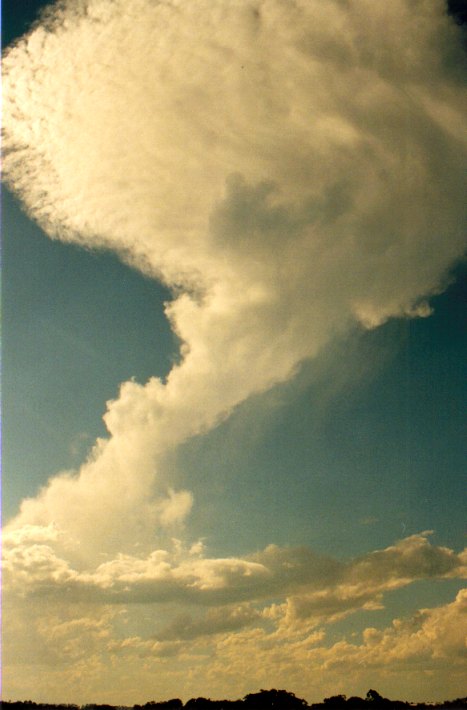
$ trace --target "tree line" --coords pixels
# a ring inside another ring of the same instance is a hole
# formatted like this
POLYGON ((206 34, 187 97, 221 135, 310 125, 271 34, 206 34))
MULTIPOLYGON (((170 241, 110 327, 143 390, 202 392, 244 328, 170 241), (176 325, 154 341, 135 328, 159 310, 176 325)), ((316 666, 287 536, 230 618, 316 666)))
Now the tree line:
POLYGON ((467 697, 433 703, 414 703, 384 698, 377 691, 370 689, 364 698, 353 696, 348 698, 342 694, 326 698, 320 703, 309 704, 291 692, 276 689, 266 690, 262 689, 258 692, 249 694, 242 699, 236 700, 212 700, 204 697, 192 698, 185 703, 177 698, 164 701, 150 701, 142 705, 136 704, 132 706, 115 706, 104 704, 88 704, 80 706, 73 704, 57 704, 37 703, 30 700, 24 701, 1 701, 0 706, 5 710, 418 710, 467 709, 467 697))

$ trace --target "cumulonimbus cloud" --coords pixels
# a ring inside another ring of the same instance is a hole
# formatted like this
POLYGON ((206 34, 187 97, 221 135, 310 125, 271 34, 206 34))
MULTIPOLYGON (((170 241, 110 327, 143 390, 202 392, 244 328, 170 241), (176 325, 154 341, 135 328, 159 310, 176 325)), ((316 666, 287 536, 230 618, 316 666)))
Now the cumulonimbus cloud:
POLYGON ((181 342, 181 358, 164 381, 152 377, 145 385, 126 381, 104 415, 110 438, 99 440, 81 470, 54 477, 38 496, 25 502, 11 527, 56 525, 81 545, 72 553, 96 561, 95 551, 130 551, 135 540, 154 547, 154 533, 184 519, 193 503, 188 491, 158 491, 157 466, 162 454, 194 435, 210 429, 246 398, 292 376, 298 365, 356 322, 372 328, 392 317, 429 314, 425 299, 445 286, 449 270, 464 251, 465 204, 463 187, 466 141, 461 118, 465 93, 460 68, 465 62, 455 25, 448 20, 442 0, 377 3, 370 1, 208 0, 157 2, 146 0, 63 0, 31 33, 6 52, 4 60, 4 169, 6 182, 21 196, 30 212, 54 238, 113 249, 134 266, 169 284, 175 294, 165 311, 181 342))

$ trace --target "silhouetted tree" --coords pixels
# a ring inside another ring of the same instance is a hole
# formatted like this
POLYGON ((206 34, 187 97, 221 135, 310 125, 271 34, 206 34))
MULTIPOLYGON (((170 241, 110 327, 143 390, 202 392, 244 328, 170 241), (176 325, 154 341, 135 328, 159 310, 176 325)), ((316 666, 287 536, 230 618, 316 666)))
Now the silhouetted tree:
POLYGON ((385 700, 376 690, 370 689, 367 693, 366 697, 366 701, 381 704, 385 700))
MULTIPOLYGON (((323 702, 309 706, 305 700, 296 697, 293 693, 282 690, 271 689, 247 695, 243 700, 212 700, 202 697, 190 699, 184 706, 179 698, 159 702, 150 701, 143 705, 134 705, 132 710, 371 710, 467 710, 467 697, 436 703, 421 703, 417 704, 385 699, 375 689, 370 689, 364 699, 355 696, 347 699, 345 695, 337 695, 325 698, 323 702)), ((58 704, 38 703, 28 700, 26 701, 0 701, 0 710, 131 710, 130 707, 101 704, 91 704, 80 706, 69 704, 58 704)))
POLYGON ((337 694, 339 695, 332 696, 324 699, 323 703, 326 708, 343 708, 346 704, 346 696, 343 694, 337 694))
MULTIPOLYGON (((460 25, 467 24, 467 7, 466 0, 447 0, 448 11, 454 18, 456 22, 460 25)), ((448 701, 454 703, 459 701, 448 701)), ((457 699, 461 701, 464 699, 457 699)), ((456 706, 449 706, 452 707, 458 707, 456 706)))
POLYGON ((185 710, 203 710, 208 709, 212 710, 213 702, 209 699, 202 697, 197 698, 193 698, 188 701, 185 705, 185 710))
POLYGON ((300 710, 309 707, 305 700, 296 697, 294 693, 283 690, 275 690, 277 689, 266 690, 262 689, 260 692, 246 695, 244 699, 244 706, 253 710, 300 710))
POLYGON ((348 710, 366 710, 365 707, 365 700, 362 698, 357 696, 353 696, 349 698, 348 697, 346 704, 346 708, 348 708, 348 710))
POLYGON ((138 709, 155 710, 180 710, 183 706, 183 702, 179 698, 176 698, 165 701, 150 701, 146 703, 142 706, 134 706, 134 710, 138 709))
POLYGON ((366 703, 371 703, 372 707, 377 708, 380 710, 386 710, 390 708, 394 707, 394 703, 388 699, 384 698, 374 689, 370 689, 367 693, 366 698, 366 703))

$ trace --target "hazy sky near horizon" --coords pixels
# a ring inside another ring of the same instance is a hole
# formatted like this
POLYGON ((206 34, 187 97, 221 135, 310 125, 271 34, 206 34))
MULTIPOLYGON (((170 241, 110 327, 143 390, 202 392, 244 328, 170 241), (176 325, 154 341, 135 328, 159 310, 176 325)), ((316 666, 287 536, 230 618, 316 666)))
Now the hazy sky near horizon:
POLYGON ((367 0, 172 0, 72 0, 60 3, 22 40, 41 2, 3 8, 4 55, 3 330, 4 697, 71 702, 132 703, 171 697, 240 697, 261 687, 283 687, 311 701, 340 692, 363 695, 370 686, 387 696, 418 700, 465 695, 465 402, 466 388, 465 155, 466 59, 460 32, 439 0, 395 0, 389 5, 367 0))

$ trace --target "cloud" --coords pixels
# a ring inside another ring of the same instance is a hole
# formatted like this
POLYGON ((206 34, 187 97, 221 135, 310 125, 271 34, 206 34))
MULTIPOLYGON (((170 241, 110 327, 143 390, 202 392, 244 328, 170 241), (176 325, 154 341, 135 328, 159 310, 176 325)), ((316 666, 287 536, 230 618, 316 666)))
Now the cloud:
POLYGON ((179 521, 183 521, 189 513, 193 504, 193 498, 190 492, 186 491, 176 491, 169 489, 167 498, 161 501, 159 505, 160 525, 169 527, 179 521))
MULTIPOLYGON (((58 697, 73 699, 73 695, 111 699, 115 673, 129 679, 122 697, 141 699, 152 690, 147 683, 161 665, 164 669, 164 693, 198 695, 208 686, 211 694, 237 696, 263 686, 273 677, 302 696, 320 698, 339 689, 342 676, 369 688, 378 677, 378 687, 389 695, 401 693, 401 671, 404 667, 405 696, 430 673, 435 697, 448 664, 452 670, 450 691, 462 682, 465 594, 461 592, 453 603, 431 609, 422 609, 410 618, 394 620, 387 628, 378 628, 378 611, 384 608, 385 594, 422 580, 466 578, 466 552, 457 553, 449 548, 430 543, 429 532, 407 537, 390 546, 346 561, 323 557, 306 548, 281 548, 272 545, 248 558, 208 558, 202 545, 186 546, 174 539, 169 550, 154 551, 147 558, 122 555, 101 564, 94 570, 75 570, 54 548, 64 536, 53 527, 32 527, 6 532, 3 539, 4 571, 4 643, 7 650, 5 683, 15 689, 14 673, 38 691, 43 685, 37 674, 47 670, 58 697), (331 625, 360 610, 374 613, 375 625, 362 631, 361 639, 349 634, 337 640, 327 634, 331 625), (99 672, 86 672, 91 663, 99 672)), ((362 694, 361 686, 341 689, 362 694)), ((66 550, 66 539, 58 546, 66 550)))
MULTIPOLYGON (((386 592, 420 579, 459 577, 462 557, 418 535, 348 562, 322 557, 307 549, 269 548, 245 557, 211 558, 185 540, 184 525, 194 502, 190 491, 174 489, 164 468, 166 454, 190 438, 212 429, 246 399, 294 376, 302 362, 320 353, 333 338, 355 327, 376 327, 390 318, 428 316, 430 296, 442 290, 465 249, 465 138, 462 128, 465 61, 458 29, 447 17, 442 0, 377 2, 370 0, 269 0, 153 2, 149 0, 64 0, 52 8, 42 23, 5 53, 3 66, 4 177, 32 215, 54 238, 112 250, 133 266, 170 286, 173 296, 164 309, 180 344, 180 358, 164 381, 125 382, 104 416, 109 437, 98 440, 81 468, 52 477, 36 496, 23 501, 18 515, 7 525, 4 538, 6 591, 17 607, 36 601, 66 599, 76 616, 36 629, 37 649, 54 632, 54 641, 86 634, 97 647, 91 679, 107 666, 107 687, 112 688, 109 656, 126 648, 160 659, 176 653, 182 667, 216 647, 220 666, 246 673, 252 648, 277 677, 297 677, 292 664, 316 658, 316 668, 373 657, 391 635, 403 645, 404 631, 397 626, 370 646, 371 631, 363 646, 339 645, 312 654, 323 635, 318 627, 360 609, 378 609, 386 592), (109 615, 110 641, 87 607, 91 604, 115 610, 125 605, 190 605, 189 616, 180 617, 180 607, 159 628, 160 638, 123 628, 121 618, 109 615), (279 641, 288 649, 288 659, 272 648, 279 641)), ((78 658, 65 687, 79 687, 88 665, 78 658)), ((435 611, 419 617, 419 634, 428 634, 435 611)))
POLYGON ((46 544, 45 530, 30 528, 29 535, 22 538, 14 531, 4 535, 4 552, 5 588, 26 598, 40 594, 59 596, 66 592, 71 600, 93 600, 109 604, 182 602, 207 607, 216 607, 243 602, 261 602, 288 597, 284 613, 289 624, 309 618, 329 620, 362 608, 380 608, 383 594, 421 579, 466 577, 465 553, 458 554, 448 548, 430 544, 426 533, 405 538, 393 546, 344 562, 317 555, 307 548, 282 548, 270 546, 260 553, 244 558, 210 558, 186 548, 175 539, 171 550, 155 550, 146 558, 121 554, 99 565, 92 571, 73 568, 54 548, 54 537, 46 544), (32 536, 35 531, 39 541, 32 536))
POLYGON ((263 677, 275 677, 279 686, 288 679, 288 687, 293 687, 300 696, 309 695, 311 687, 315 700, 321 700, 323 696, 343 692, 362 695, 368 687, 376 685, 388 696, 394 698, 402 697, 422 701, 431 690, 433 697, 443 698, 443 689, 449 687, 451 692, 462 694, 465 659, 465 613, 466 589, 459 593, 454 601, 446 605, 418 611, 411 617, 394 620, 390 626, 382 629, 368 628, 363 631, 361 640, 350 641, 343 639, 331 644, 324 634, 314 633, 297 628, 294 633, 281 637, 275 634, 268 644, 267 632, 259 630, 255 633, 248 631, 226 637, 218 642, 216 658, 211 669, 212 678, 228 666, 233 677, 240 677, 247 672, 244 655, 255 656, 255 680, 259 686, 263 677), (447 675, 451 676, 452 685, 447 684, 447 675))
POLYGON ((240 605, 242 606, 225 607, 208 611, 204 618, 200 619, 193 619, 191 615, 187 614, 179 615, 169 624, 157 634, 157 638, 163 641, 168 640, 185 640, 222 633, 235 632, 261 619, 260 613, 247 605, 240 605))
POLYGON ((465 655, 465 615, 467 608, 467 590, 461 590, 457 595, 455 601, 444 606, 431 609, 423 609, 409 619, 396 619, 389 628, 382 631, 372 628, 367 628, 363 633, 364 650, 369 662, 376 665, 386 662, 397 661, 399 665, 409 662, 423 664, 427 656, 432 663, 439 658, 450 658, 454 656, 460 661, 465 655))
POLYGON ((115 250, 123 259, 171 286, 174 295, 165 312, 181 343, 181 357, 164 382, 152 377, 145 385, 126 381, 104 417, 110 438, 98 441, 80 470, 53 478, 36 498, 25 501, 13 526, 56 524, 80 542, 81 556, 96 561, 96 551, 130 551, 136 542, 151 549, 168 524, 181 524, 191 509, 190 492, 168 492, 159 474, 162 455, 188 438, 212 428, 246 398, 292 376, 303 360, 314 356, 334 336, 358 322, 372 328, 391 317, 428 315, 427 297, 445 287, 450 268, 464 252, 465 205, 463 183, 465 141, 461 130, 462 88, 460 67, 464 61, 457 27, 446 17, 442 0, 414 4, 397 0, 389 6, 366 2, 237 2, 152 3, 147 0, 85 0, 60 2, 43 23, 6 52, 4 60, 4 170, 7 183, 21 196, 32 216, 55 238, 115 250))
POLYGON ((143 701, 155 690, 147 681, 163 667, 164 680, 158 691, 160 697, 178 695, 200 695, 207 686, 211 694, 235 697, 271 683, 271 677, 307 698, 314 691, 316 700, 337 689, 344 672, 370 688, 376 672, 387 679, 387 649, 397 669, 408 659, 416 684, 429 668, 439 684, 447 662, 453 665, 451 692, 457 680, 462 622, 457 604, 433 611, 423 610, 410 621, 396 621, 386 631, 372 627, 364 631, 361 643, 347 637, 333 644, 327 636, 328 627, 359 611, 373 612, 376 625, 379 610, 384 609, 385 594, 422 580, 466 578, 466 554, 431 544, 426 533, 405 538, 394 545, 345 562, 319 556, 309 549, 271 547, 246 558, 208 558, 201 545, 185 546, 176 539, 169 550, 153 551, 146 559, 122 554, 89 570, 77 570, 53 548, 57 545, 57 530, 29 529, 4 534, 4 608, 5 682, 13 693, 20 677, 37 692, 48 695, 38 674, 46 670, 57 698, 96 697, 106 701, 120 694, 121 701, 143 701), (321 678, 318 691, 312 678, 315 673, 321 678), (452 620, 457 624, 455 632, 449 630, 452 620), (439 644, 434 650, 430 638, 439 644))
MULTIPOLYGON (((451 697, 461 696, 465 681, 465 589, 451 602, 437 607, 420 609, 411 616, 394 619, 386 628, 366 627, 359 637, 334 639, 327 634, 325 625, 284 626, 282 610, 269 609, 261 621, 257 610, 246 604, 211 610, 201 619, 194 615, 176 616, 172 622, 161 626, 158 632, 150 634, 157 614, 152 610, 143 633, 133 633, 131 609, 122 611, 99 607, 67 606, 67 611, 56 605, 46 607, 42 615, 34 614, 29 602, 20 610, 29 616, 29 634, 12 634, 9 628, 15 624, 14 614, 9 616, 6 638, 16 651, 15 664, 29 664, 29 676, 21 682, 40 693, 44 686, 44 664, 48 664, 57 697, 71 698, 79 691, 99 699, 137 697, 141 702, 149 697, 197 696, 208 686, 212 697, 237 697, 265 685, 265 681, 275 678, 278 686, 285 686, 311 701, 342 691, 362 695, 375 684, 385 696, 418 700, 443 697, 446 688, 451 697), (112 689, 118 675, 124 679, 116 694, 112 689), (41 649, 42 657, 37 659, 37 649, 41 649)), ((8 663, 6 673, 12 672, 8 663)))

